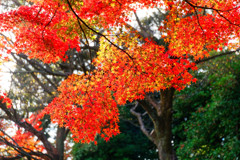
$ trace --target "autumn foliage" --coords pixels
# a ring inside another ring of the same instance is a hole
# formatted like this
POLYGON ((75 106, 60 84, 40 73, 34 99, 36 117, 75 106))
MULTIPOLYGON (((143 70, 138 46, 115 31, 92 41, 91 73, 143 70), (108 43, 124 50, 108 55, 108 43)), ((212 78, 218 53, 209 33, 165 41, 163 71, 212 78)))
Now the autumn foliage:
MULTIPOLYGON (((19 146, 23 147, 26 151, 27 152, 34 151, 43 152, 45 149, 43 145, 42 145, 40 140, 36 140, 36 137, 30 132, 25 131, 22 129, 18 129, 14 136, 12 137, 19 146)), ((41 121, 39 121, 39 119, 36 115, 32 114, 29 118, 25 119, 22 120, 25 121, 33 126, 36 130, 40 131, 41 129, 40 124, 41 126, 41 121)))
POLYGON ((30 6, 21 6, 19 9, 0 14, 0 29, 2 32, 7 31, 14 33, 16 39, 12 44, 8 44, 3 38, 3 43, 9 52, 13 51, 26 54, 31 58, 37 58, 47 63, 53 63, 67 60, 66 51, 73 49, 77 51, 81 51, 81 44, 79 39, 89 38, 89 40, 94 39, 93 34, 101 34, 102 37, 97 57, 92 62, 96 69, 88 72, 70 75, 66 80, 64 80, 59 88, 59 95, 45 108, 43 112, 50 115, 52 120, 60 125, 69 128, 75 141, 87 142, 94 141, 96 135, 99 135, 107 140, 120 132, 117 124, 119 120, 118 115, 119 115, 117 106, 140 99, 143 99, 146 93, 151 92, 158 91, 173 87, 178 90, 182 89, 187 85, 197 80, 188 71, 197 69, 195 62, 209 56, 209 51, 214 50, 221 50, 228 45, 230 49, 236 49, 236 46, 230 44, 230 40, 239 40, 240 34, 240 19, 239 17, 240 7, 237 0, 219 1, 193 0, 189 1, 167 0, 162 1, 154 0, 119 0, 63 1, 53 0, 42 1, 34 0, 34 5, 30 6), (160 45, 153 41, 152 37, 141 37, 140 34, 125 25, 130 22, 129 17, 135 10, 144 7, 151 8, 158 7, 168 13, 161 26, 158 26, 158 30, 162 33, 161 37, 167 46, 160 45), (119 33, 118 37, 105 36, 97 30, 103 28, 108 31, 105 35, 109 34, 119 33), (115 27, 123 28, 121 32, 111 29, 115 27))
MULTIPOLYGON (((35 135, 30 132, 26 131, 21 128, 19 128, 16 132, 15 130, 12 126, 13 124, 1 120, 0 123, 1 130, 0 131, 1 141, 0 145, 1 144, 0 150, 2 153, 6 153, 6 152, 11 155, 11 157, 15 156, 19 154, 19 150, 23 150, 27 153, 32 152, 42 152, 46 150, 40 140, 36 139, 35 135), (7 128, 9 130, 7 134, 6 132, 7 128), (17 143, 17 147, 13 147, 16 145, 17 143), (11 134, 9 135, 8 133, 10 132, 11 134), (18 148, 22 147, 21 148, 21 149, 18 148)), ((40 131, 41 129, 40 124, 41 126, 41 121, 39 121, 39 119, 36 115, 32 114, 29 118, 23 120, 24 123, 25 121, 31 125, 37 130, 40 131)), ((17 127, 19 126, 14 126, 17 127)))

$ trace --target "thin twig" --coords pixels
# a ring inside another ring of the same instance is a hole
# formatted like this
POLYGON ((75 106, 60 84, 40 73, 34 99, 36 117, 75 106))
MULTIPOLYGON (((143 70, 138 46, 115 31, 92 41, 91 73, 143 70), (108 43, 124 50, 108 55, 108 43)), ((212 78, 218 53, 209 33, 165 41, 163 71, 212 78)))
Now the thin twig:
MULTIPOLYGON (((80 28, 83 33, 84 37, 85 37, 87 45, 90 55, 90 60, 92 64, 92 52, 91 51, 89 42, 85 32, 78 18, 77 21, 80 28)), ((90 67, 90 70, 92 70, 92 67, 90 67)), ((86 75, 86 72, 83 73, 86 75)))
POLYGON ((210 9, 215 11, 224 12, 228 12, 239 8, 240 6, 235 7, 227 10, 222 10, 211 7, 205 7, 207 6, 203 7, 205 6, 200 6, 190 3, 189 0, 185 0, 183 1, 187 2, 190 6, 203 9, 210 9))
POLYGON ((190 6, 194 8, 195 11, 195 8, 208 9, 210 9, 216 11, 218 14, 220 16, 230 23, 230 24, 240 27, 240 25, 238 24, 233 23, 219 12, 228 12, 235 9, 239 8, 240 6, 233 8, 229 10, 222 10, 216 9, 212 7, 213 8, 208 7, 198 6, 193 4, 188 1, 190 0, 183 0, 190 5, 190 6))
POLYGON ((44 33, 47 26, 50 25, 50 24, 55 16, 56 16, 57 11, 60 6, 58 3, 58 6, 50 20, 44 27, 43 31, 42 32, 42 37, 44 42, 44 33))

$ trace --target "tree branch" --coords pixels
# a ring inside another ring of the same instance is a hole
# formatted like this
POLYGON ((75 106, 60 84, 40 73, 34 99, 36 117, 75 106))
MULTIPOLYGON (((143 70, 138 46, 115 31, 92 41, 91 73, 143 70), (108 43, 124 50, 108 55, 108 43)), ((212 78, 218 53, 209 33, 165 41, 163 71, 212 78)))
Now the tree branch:
POLYGON ((145 110, 151 119, 154 124, 158 119, 158 115, 155 110, 155 108, 147 103, 145 99, 144 100, 140 100, 139 102, 144 110, 145 110))
POLYGON ((136 12, 134 12, 135 17, 137 22, 139 26, 141 31, 140 31, 144 38, 151 38, 152 37, 146 30, 142 25, 142 24, 136 12))
POLYGON ((56 156, 57 151, 52 144, 48 141, 46 135, 45 137, 44 132, 36 130, 33 126, 25 121, 23 122, 20 115, 18 114, 14 108, 8 109, 5 103, 2 103, 2 101, 0 101, 0 107, 6 114, 9 118, 9 119, 15 123, 19 126, 23 128, 27 131, 31 133, 37 137, 43 144, 45 148, 46 149, 48 154, 52 157, 54 157, 55 154, 56 156))
MULTIPOLYGON (((48 159, 51 158, 47 155, 39 152, 35 152, 27 148, 19 146, 17 142, 14 139, 1 129, 0 128, 0 132, 1 132, 9 138, 13 143, 9 142, 7 139, 2 136, 0 136, 0 141, 1 141, 7 145, 11 147, 15 150, 23 156, 21 156, 19 155, 15 157, 8 157, 8 159, 16 159, 18 156, 18 158, 27 157, 29 159, 40 160, 34 157, 33 156, 33 155, 36 156, 43 158, 44 157, 48 157, 48 159), (28 152, 24 150, 29 150, 29 152, 28 152)), ((4 159, 6 159, 5 157, 4 159)))
MULTIPOLYGON (((90 47, 90 45, 85 32, 81 24, 79 19, 77 19, 77 21, 81 31, 82 31, 85 39, 86 39, 87 45, 90 55, 90 60, 92 64, 92 53, 90 47)), ((86 72, 83 73, 86 75, 86 72)), ((92 70, 92 68, 89 69, 92 70)))
POLYGON ((216 55, 203 59, 199 60, 195 62, 197 64, 208 61, 212 59, 216 59, 215 58, 223 56, 232 54, 237 52, 240 51, 240 48, 234 51, 231 51, 223 53, 216 55))
POLYGON ((58 2, 58 6, 55 11, 49 22, 45 25, 43 30, 42 31, 42 36, 44 42, 44 33, 47 26, 50 25, 50 24, 55 16, 56 16, 57 11, 60 6, 58 2))
POLYGON ((16 5, 19 7, 22 5, 18 0, 12 0, 15 4, 16 5))
MULTIPOLYGON (((47 94, 48 92, 48 94, 53 96, 52 92, 48 89, 48 87, 44 85, 38 77, 32 72, 30 72, 31 75, 37 82, 42 88, 47 94)), ((25 63, 21 61, 23 60, 17 59, 13 54, 13 57, 16 61, 22 65, 23 65, 24 69, 27 71, 31 71, 31 70, 28 66, 24 64, 25 63)))
POLYGON ((210 9, 216 11, 223 12, 227 12, 231 11, 240 7, 240 6, 235 7, 227 10, 221 10, 211 7, 205 7, 207 6, 203 7, 205 6, 200 6, 190 3, 189 0, 183 0, 190 5, 190 6, 203 9, 210 9))
POLYGON ((69 74, 60 72, 56 72, 52 71, 50 67, 45 68, 39 63, 35 60, 33 59, 29 60, 27 56, 23 54, 16 54, 12 52, 11 54, 14 55, 20 56, 19 57, 24 59, 28 61, 31 65, 36 67, 37 66, 44 71, 50 75, 56 76, 67 77, 70 73, 69 74))
POLYGON ((228 12, 235 9, 239 8, 239 6, 228 10, 222 10, 216 9, 212 7, 208 7, 198 6, 189 2, 189 0, 183 0, 190 5, 190 6, 194 8, 195 11, 195 8, 208 9, 210 9, 216 11, 218 15, 230 23, 230 24, 240 27, 240 25, 238 24, 236 24, 230 21, 230 20, 220 13, 221 12, 228 12))
POLYGON ((155 102, 149 95, 145 95, 145 99, 156 109, 158 116, 161 116, 161 105, 155 102))
POLYGON ((153 142, 154 141, 152 137, 146 129, 142 119, 141 114, 135 111, 135 110, 137 107, 139 103, 137 101, 134 107, 130 109, 130 111, 133 115, 137 117, 140 127, 141 130, 148 138, 150 140, 153 142))
POLYGON ((70 2, 68 1, 70 0, 66 0, 70 9, 77 18, 79 20, 90 30, 99 35, 103 37, 105 38, 103 39, 105 39, 112 45, 126 54, 127 54, 127 55, 131 60, 135 59, 128 54, 130 53, 128 53, 123 49, 118 46, 112 42, 111 41, 111 40, 106 37, 106 36, 99 32, 98 32, 92 28, 82 20, 74 10, 72 7, 70 2))

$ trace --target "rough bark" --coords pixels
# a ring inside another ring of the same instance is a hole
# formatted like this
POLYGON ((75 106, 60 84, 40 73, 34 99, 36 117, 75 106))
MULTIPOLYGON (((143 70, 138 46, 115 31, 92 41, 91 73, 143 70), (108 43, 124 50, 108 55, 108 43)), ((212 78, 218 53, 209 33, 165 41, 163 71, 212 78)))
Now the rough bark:
MULTIPOLYGON (((160 93, 161 99, 160 103, 155 100, 148 95, 146 95, 145 99, 139 102, 143 108, 148 114, 153 123, 153 129, 151 132, 147 132, 143 123, 140 123, 140 127, 144 133, 156 146, 158 150, 159 158, 161 160, 175 160, 177 159, 171 142, 172 140, 172 110, 174 90, 173 88, 169 88, 169 89, 162 90, 160 93)), ((132 113, 138 118, 139 122, 141 122, 141 115, 133 112, 135 108, 132 108, 132 113)))
POLYGON ((175 90, 171 88, 169 89, 168 89, 161 91, 161 101, 160 106, 161 114, 158 118, 158 119, 154 124, 155 131, 156 137, 154 141, 156 146, 157 146, 158 151, 160 160, 175 160, 175 156, 176 157, 174 153, 171 141, 172 141, 172 106, 174 91, 175 90))
POLYGON ((59 160, 64 160, 64 142, 66 138, 67 133, 65 128, 59 127, 58 128, 57 133, 56 144, 56 148, 58 152, 59 156, 59 160))
POLYGON ((172 142, 172 106, 174 90, 173 88, 169 88, 171 89, 162 90, 160 94, 161 98, 160 107, 160 114, 157 119, 154 123, 154 127, 155 135, 154 142, 157 147, 160 160, 174 160, 176 156, 175 156, 172 145, 171 140, 172 142))

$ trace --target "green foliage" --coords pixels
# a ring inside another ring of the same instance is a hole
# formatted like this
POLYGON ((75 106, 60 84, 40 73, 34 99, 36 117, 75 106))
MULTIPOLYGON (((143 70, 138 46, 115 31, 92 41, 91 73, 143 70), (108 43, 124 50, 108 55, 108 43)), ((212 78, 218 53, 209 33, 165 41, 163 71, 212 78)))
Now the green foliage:
POLYGON ((176 112, 174 116, 175 122, 174 132, 178 158, 181 160, 194 159, 202 160, 209 159, 217 159, 232 160, 240 158, 240 133, 239 129, 240 125, 240 63, 240 59, 236 56, 235 56, 218 59, 203 66, 201 66, 205 73, 201 72, 197 73, 199 81, 183 91, 177 94, 177 99, 174 106, 175 112, 176 112), (204 75, 209 78, 203 78, 204 75))

